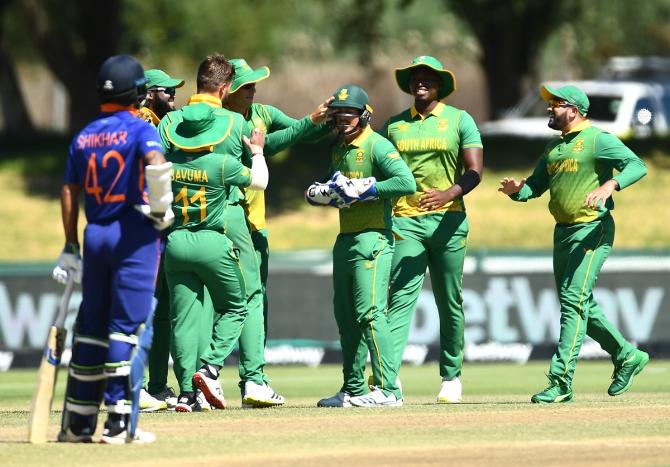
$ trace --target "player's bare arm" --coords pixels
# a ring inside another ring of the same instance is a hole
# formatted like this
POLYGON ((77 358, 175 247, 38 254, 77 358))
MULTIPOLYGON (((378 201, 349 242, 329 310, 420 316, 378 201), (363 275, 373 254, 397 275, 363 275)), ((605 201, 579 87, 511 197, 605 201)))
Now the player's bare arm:
POLYGON ((520 191, 525 184, 527 178, 525 178, 520 181, 518 181, 513 178, 506 177, 499 181, 501 186, 497 189, 504 194, 509 196, 520 191))
POLYGON ((244 143, 249 149, 252 155, 263 155, 263 150, 265 143, 265 133, 259 128, 254 128, 251 133, 251 138, 248 138, 245 134, 242 139, 244 143))
POLYGON ((75 184, 63 184, 61 191, 61 205, 62 221, 65 233, 66 243, 69 243, 79 245, 77 225, 78 225, 78 216, 79 206, 78 199, 81 189, 81 185, 75 184))
POLYGON ((313 123, 318 125, 324 123, 327 117, 327 113, 329 104, 334 100, 334 96, 330 96, 330 97, 320 104, 319 105, 311 115, 310 113, 310 118, 313 123))
POLYGON ((618 182, 613 179, 602 184, 601 186, 587 194, 585 201, 585 205, 591 208, 597 209, 600 206, 604 205, 607 200, 618 187, 618 182))
POLYGON ((425 192, 420 201, 420 208, 428 210, 438 208, 459 197, 463 196, 472 190, 480 183, 483 171, 483 148, 466 148, 462 152, 465 170, 464 174, 452 186, 445 190, 430 189, 425 192))

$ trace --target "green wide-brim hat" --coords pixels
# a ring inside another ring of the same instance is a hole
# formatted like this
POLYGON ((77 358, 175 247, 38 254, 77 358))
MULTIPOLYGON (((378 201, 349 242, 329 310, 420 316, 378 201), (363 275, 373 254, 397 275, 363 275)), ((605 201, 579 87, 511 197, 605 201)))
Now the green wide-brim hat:
POLYGON ((204 103, 189 104, 181 109, 183 121, 175 121, 166 128, 166 134, 168 139, 174 146, 187 151, 207 150, 211 147, 223 141, 228 135, 230 128, 230 120, 223 115, 219 116, 215 115, 221 110, 204 103))
POLYGON ((559 88, 555 88, 548 85, 543 85, 540 89, 540 93, 543 100, 546 102, 556 98, 564 100, 568 103, 575 106, 582 115, 586 115, 590 106, 590 102, 583 90, 573 85, 567 85, 559 88))
POLYGON ((425 67, 432 69, 442 78, 442 85, 438 93, 438 99, 441 100, 448 96, 456 90, 456 80, 454 75, 451 71, 444 69, 441 63, 435 58, 431 56, 417 56, 412 62, 410 66, 403 68, 399 68, 395 70, 395 75, 396 81, 401 90, 412 95, 410 88, 410 80, 411 74, 416 68, 425 67))
POLYGON ((229 93, 233 93, 240 89, 244 85, 252 83, 256 83, 270 77, 270 69, 266 65, 255 70, 249 66, 245 59, 232 59, 228 61, 233 65, 235 72, 229 93))
POLYGON ((158 69, 151 69, 145 71, 145 77, 147 81, 146 87, 149 89, 156 87, 174 88, 178 88, 183 86, 185 81, 183 79, 175 78, 170 77, 167 73, 162 70, 158 69))

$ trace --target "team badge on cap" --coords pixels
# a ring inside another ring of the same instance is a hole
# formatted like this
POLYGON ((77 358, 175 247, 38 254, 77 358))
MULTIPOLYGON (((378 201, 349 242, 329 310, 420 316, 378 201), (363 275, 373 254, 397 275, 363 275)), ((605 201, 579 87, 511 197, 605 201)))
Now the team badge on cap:
POLYGON ((338 94, 338 99, 341 101, 345 101, 349 96, 348 90, 346 88, 342 88, 338 94))

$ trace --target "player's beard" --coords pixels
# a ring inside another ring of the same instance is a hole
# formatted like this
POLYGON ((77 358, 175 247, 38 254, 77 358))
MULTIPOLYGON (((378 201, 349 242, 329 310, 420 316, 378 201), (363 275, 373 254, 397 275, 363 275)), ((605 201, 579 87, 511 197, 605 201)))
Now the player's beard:
POLYGON ((560 115, 556 115, 556 113, 550 114, 549 119, 548 126, 553 129, 561 131, 566 127, 568 123, 567 116, 567 112, 560 115))
POLYGON ((153 110, 156 115, 161 119, 170 111, 174 110, 174 108, 169 101, 165 100, 159 98, 155 100, 154 104, 154 108, 153 110))

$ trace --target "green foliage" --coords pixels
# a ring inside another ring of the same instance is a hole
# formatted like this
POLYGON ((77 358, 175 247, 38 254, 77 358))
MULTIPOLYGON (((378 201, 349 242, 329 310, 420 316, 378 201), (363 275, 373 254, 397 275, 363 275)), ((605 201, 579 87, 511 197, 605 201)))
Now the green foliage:
POLYGON ((547 79, 566 78, 585 78, 592 77, 607 58, 612 56, 631 55, 670 55, 670 0, 660 0, 637 2, 602 0, 592 0, 581 4, 581 14, 555 29, 540 57, 540 69, 544 70, 542 77, 547 79))

